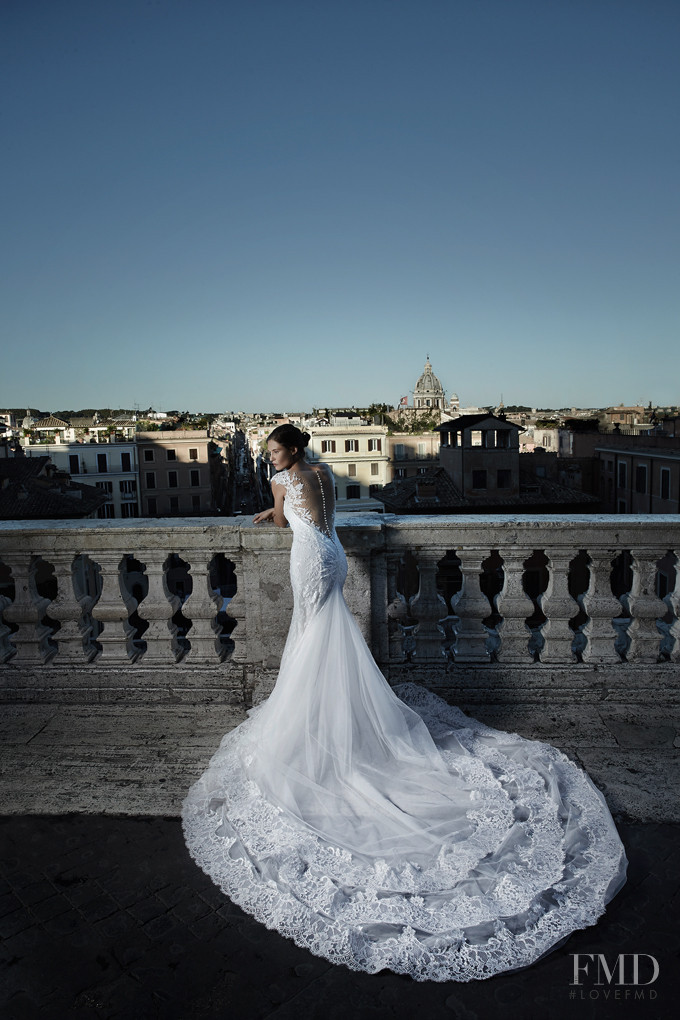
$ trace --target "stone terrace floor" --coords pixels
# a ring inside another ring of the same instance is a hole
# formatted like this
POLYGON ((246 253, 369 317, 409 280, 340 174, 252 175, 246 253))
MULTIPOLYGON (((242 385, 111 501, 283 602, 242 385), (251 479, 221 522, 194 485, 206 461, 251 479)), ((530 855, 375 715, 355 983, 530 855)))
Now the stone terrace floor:
POLYGON ((405 1018, 476 1020, 575 1020, 637 1017, 658 1020, 677 1015, 677 958, 680 945, 680 826, 669 824, 619 824, 630 862, 628 881, 597 926, 575 933, 563 946, 530 968, 478 983, 420 983, 386 972, 371 976, 326 963, 258 924, 229 902, 187 856, 178 819, 81 815, 0 817, 0 932, 1 936, 0 1015, 4 1020, 78 1020, 84 1018, 133 1018, 137 1020, 189 1020, 206 1016, 243 1020, 382 1020, 405 1018), (637 1001, 615 985, 597 987, 590 977, 577 989, 570 986, 575 953, 605 953, 610 966, 619 953, 653 954, 659 962, 660 976, 637 1001))

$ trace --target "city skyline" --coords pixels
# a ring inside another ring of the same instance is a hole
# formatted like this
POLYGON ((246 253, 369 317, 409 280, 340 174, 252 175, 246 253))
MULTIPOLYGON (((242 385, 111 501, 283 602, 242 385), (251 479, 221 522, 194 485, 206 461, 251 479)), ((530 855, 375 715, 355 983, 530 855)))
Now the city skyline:
POLYGON ((411 389, 427 354, 448 395, 457 392, 463 405, 519 404, 553 408, 678 403, 678 132, 672 130, 680 83, 675 54, 680 15, 677 5, 500 3, 270 3, 137 4, 129 0, 94 5, 70 0, 52 8, 30 2, 3 8, 3 31, 5 247, 2 290, 5 369, 0 401, 4 406, 79 407, 83 403, 113 407, 298 409, 396 402, 411 389))

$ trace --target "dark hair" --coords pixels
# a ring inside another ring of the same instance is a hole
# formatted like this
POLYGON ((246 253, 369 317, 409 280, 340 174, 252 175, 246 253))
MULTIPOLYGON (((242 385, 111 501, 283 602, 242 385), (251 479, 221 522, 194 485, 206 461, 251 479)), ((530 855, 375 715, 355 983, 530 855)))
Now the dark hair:
POLYGON ((311 438, 308 432, 303 432, 295 426, 291 424, 282 424, 274 429, 267 438, 267 442, 274 441, 289 450, 296 449, 297 453, 295 456, 296 461, 304 458, 304 451, 308 444, 311 438))

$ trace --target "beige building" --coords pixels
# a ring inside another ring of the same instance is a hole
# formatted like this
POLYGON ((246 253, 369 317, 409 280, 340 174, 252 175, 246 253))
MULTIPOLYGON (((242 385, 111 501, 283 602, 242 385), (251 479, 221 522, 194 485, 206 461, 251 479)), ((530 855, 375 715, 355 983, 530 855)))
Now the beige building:
POLYGON ((394 433, 387 437, 387 450, 390 462, 389 481, 421 475, 439 464, 440 437, 438 432, 431 431, 420 433, 394 433))
POLYGON ((355 425, 351 426, 319 426, 308 429, 311 437, 307 454, 310 462, 322 461, 330 466, 334 473, 336 485, 336 503, 338 511, 383 510, 383 504, 373 498, 374 493, 392 480, 387 445, 387 427, 377 425, 355 425))
POLYGON ((179 430, 175 431, 137 432, 137 441, 140 477, 141 516, 188 516, 214 513, 217 509, 213 499, 211 452, 212 443, 206 430, 179 430))

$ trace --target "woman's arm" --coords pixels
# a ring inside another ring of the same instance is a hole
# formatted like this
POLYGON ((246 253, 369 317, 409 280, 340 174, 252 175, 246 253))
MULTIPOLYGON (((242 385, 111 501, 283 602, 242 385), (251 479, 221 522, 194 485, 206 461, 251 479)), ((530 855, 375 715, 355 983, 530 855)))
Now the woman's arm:
POLYGON ((283 510, 285 493, 285 486, 279 483, 271 485, 275 503, 274 507, 257 514, 253 519, 254 524, 272 521, 277 527, 286 527, 288 523, 283 510))

